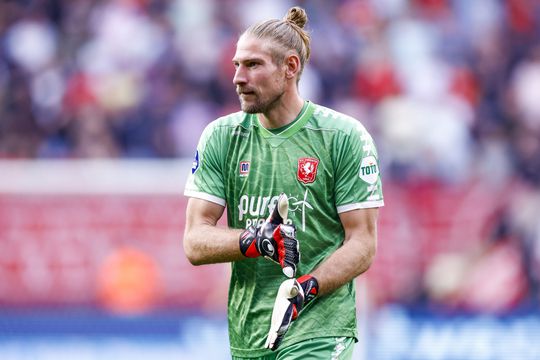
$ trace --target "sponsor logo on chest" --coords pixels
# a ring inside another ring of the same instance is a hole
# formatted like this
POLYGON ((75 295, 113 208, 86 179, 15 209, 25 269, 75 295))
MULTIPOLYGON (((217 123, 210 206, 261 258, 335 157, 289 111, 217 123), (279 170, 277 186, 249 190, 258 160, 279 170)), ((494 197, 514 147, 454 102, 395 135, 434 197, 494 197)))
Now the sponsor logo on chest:
MULTIPOLYGON (((245 221, 245 227, 261 225, 276 206, 279 195, 267 196, 257 196, 244 194, 240 196, 238 206, 238 221, 245 221)), ((309 196, 309 189, 306 189, 303 195, 288 195, 289 201, 289 215, 297 216, 300 222, 299 225, 301 230, 305 232, 308 213, 314 209, 308 198, 309 196)), ((287 218, 287 223, 292 224, 291 218, 287 218)))

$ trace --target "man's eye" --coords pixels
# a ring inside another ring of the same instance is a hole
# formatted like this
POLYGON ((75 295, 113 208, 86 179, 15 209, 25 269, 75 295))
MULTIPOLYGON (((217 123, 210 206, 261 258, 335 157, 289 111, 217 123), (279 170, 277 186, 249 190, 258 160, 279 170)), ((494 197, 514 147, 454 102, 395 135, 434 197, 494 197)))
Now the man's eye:
POLYGON ((259 64, 256 62, 250 62, 246 65, 249 67, 254 67, 259 64))

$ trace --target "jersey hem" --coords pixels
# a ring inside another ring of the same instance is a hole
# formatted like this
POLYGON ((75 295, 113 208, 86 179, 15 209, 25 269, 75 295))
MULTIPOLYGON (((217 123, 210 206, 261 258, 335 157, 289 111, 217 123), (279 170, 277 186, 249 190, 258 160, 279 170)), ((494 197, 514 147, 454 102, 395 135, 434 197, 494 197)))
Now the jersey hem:
POLYGON ((337 213, 341 213, 358 209, 375 208, 384 206, 384 201, 382 200, 378 200, 374 201, 369 201, 358 203, 349 204, 337 206, 337 213))
POLYGON ((209 201, 215 203, 224 207, 226 206, 226 204, 225 200, 221 198, 214 195, 202 192, 188 190, 184 190, 184 195, 188 197, 197 198, 209 201))
MULTIPOLYGON (((358 342, 358 338, 357 334, 356 329, 346 329, 336 329, 335 331, 315 332, 308 332, 304 333, 300 336, 294 337, 287 339, 287 337, 279 347, 286 347, 294 344, 299 342, 315 338, 340 337, 346 337, 353 338, 355 342, 358 342)), ((231 346, 231 355, 238 357, 260 357, 276 353, 267 349, 243 349, 235 348, 231 346)))

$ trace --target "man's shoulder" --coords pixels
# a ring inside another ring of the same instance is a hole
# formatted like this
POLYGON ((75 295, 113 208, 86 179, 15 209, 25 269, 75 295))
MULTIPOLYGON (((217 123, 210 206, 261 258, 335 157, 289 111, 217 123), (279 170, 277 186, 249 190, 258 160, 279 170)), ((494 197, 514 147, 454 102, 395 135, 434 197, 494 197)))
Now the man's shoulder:
POLYGON ((213 138, 213 141, 217 141, 217 139, 221 139, 221 141, 227 141, 226 139, 238 132, 244 133, 241 129, 249 129, 252 123, 251 116, 244 112, 241 111, 222 116, 209 123, 206 127, 202 136, 203 141, 208 141, 213 138))
POLYGON ((353 117, 330 108, 317 104, 313 104, 314 108, 311 121, 308 126, 312 127, 314 129, 326 130, 340 132, 349 133, 357 131, 362 132, 367 131, 361 121, 353 117))
POLYGON ((218 118, 209 124, 209 127, 215 128, 234 128, 240 126, 246 128, 250 126, 252 122, 250 114, 240 111, 232 113, 222 116, 218 118))

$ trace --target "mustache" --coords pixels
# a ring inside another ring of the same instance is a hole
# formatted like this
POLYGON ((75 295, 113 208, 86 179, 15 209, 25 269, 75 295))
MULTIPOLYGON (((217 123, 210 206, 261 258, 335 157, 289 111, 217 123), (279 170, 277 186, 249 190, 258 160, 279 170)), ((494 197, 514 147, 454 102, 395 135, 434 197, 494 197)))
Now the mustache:
POLYGON ((250 93, 255 93, 255 90, 251 88, 247 87, 236 87, 236 92, 238 95, 250 93))

